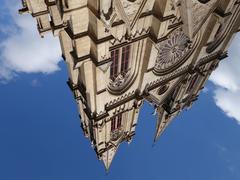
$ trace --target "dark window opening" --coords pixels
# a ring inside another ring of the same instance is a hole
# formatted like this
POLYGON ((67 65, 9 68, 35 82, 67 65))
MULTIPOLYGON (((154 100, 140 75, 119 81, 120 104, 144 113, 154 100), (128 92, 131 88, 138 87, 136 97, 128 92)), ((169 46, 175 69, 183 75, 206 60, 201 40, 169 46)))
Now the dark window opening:
POLYGON ((110 72, 110 79, 115 80, 116 77, 120 74, 124 77, 127 73, 129 69, 129 65, 130 51, 130 45, 126 45, 128 46, 123 47, 120 49, 116 49, 112 51, 111 52, 111 60, 112 62, 110 72), (119 60, 120 58, 120 62, 119 60))
POLYGON ((119 49, 115 49, 117 50, 113 50, 111 53, 111 58, 112 62, 110 72, 110 77, 113 81, 115 79, 118 74, 118 65, 119 53, 119 49))
POLYGON ((130 49, 130 45, 123 47, 122 50, 122 54, 121 69, 121 73, 124 77, 125 76, 128 70, 129 62, 130 49))
POLYGON ((116 116, 111 119, 111 131, 115 131, 117 129, 121 128, 122 122, 122 114, 120 114, 116 116))

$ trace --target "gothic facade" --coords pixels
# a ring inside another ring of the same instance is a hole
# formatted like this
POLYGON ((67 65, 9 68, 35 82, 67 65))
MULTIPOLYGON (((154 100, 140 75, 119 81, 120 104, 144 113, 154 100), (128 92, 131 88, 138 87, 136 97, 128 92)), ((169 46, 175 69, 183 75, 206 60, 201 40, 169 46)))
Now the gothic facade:
POLYGON ((69 76, 68 84, 73 93, 79 109, 81 126, 85 135, 90 141, 99 159, 103 161, 106 169, 108 169, 119 146, 124 141, 131 142, 136 130, 139 112, 144 100, 153 105, 157 114, 155 142, 168 125, 183 109, 188 108, 197 100, 199 95, 210 75, 217 67, 220 61, 226 57, 229 44, 234 36, 240 29, 240 0, 22 0, 23 8, 18 11, 22 13, 29 13, 36 19, 38 31, 42 37, 48 32, 52 32, 54 36, 59 36, 62 51, 62 55, 67 65, 69 76))

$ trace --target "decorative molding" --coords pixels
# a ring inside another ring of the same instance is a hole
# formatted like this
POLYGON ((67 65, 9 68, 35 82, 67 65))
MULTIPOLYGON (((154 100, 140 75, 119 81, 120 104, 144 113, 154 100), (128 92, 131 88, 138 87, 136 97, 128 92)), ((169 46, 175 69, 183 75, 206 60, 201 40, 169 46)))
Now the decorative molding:
POLYGON ((121 88, 126 86, 126 84, 128 84, 130 73, 130 71, 128 71, 124 77, 120 72, 118 75, 114 80, 110 80, 109 84, 109 88, 112 90, 116 89, 115 90, 121 89, 121 88))
POLYGON ((159 43, 156 47, 159 50, 158 55, 156 61, 155 66, 153 69, 153 73, 158 76, 161 76, 169 74, 174 73, 176 69, 180 67, 181 65, 185 63, 194 51, 197 48, 200 41, 200 33, 197 34, 193 40, 193 42, 190 41, 188 37, 184 34, 181 28, 172 31, 167 37, 165 41, 159 43))
POLYGON ((110 137, 111 141, 118 141, 124 134, 124 132, 122 128, 119 128, 111 132, 110 137))
POLYGON ((191 44, 192 44, 189 39, 183 32, 181 29, 177 29, 170 34, 166 40, 158 44, 157 45, 158 53, 154 69, 154 73, 160 75, 158 74, 163 74, 170 69, 171 69, 172 72, 172 67, 176 65, 177 64, 179 64, 185 60, 187 60, 186 55, 190 52, 191 48, 191 44))

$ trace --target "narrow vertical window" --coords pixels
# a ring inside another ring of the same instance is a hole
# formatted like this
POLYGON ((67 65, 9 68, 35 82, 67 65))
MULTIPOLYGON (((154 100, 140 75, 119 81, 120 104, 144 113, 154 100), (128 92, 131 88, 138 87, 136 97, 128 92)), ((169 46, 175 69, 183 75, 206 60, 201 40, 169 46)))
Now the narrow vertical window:
POLYGON ((121 128, 122 122, 122 114, 120 114, 116 116, 111 119, 111 131, 115 131, 117 129, 121 128))
POLYGON ((114 131, 116 128, 115 129, 116 125, 116 117, 115 117, 111 119, 111 131, 114 131))
POLYGON ((126 75, 126 74, 128 70, 129 63, 130 49, 130 45, 126 46, 122 48, 122 53, 121 68, 121 73, 123 76, 126 75))
POLYGON ((112 62, 110 72, 110 77, 113 81, 115 79, 118 73, 118 63, 119 53, 119 49, 115 49, 117 50, 113 50, 111 53, 111 58, 112 62))
POLYGON ((122 114, 120 114, 118 115, 117 128, 120 128, 122 124, 122 114))

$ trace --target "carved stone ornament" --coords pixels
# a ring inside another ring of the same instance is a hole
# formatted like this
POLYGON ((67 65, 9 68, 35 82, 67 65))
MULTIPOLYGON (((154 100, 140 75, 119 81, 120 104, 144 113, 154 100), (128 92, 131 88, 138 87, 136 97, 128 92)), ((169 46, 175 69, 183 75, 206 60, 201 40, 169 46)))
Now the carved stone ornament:
POLYGON ((131 25, 132 28, 133 26, 134 25, 142 10, 144 6, 147 1, 145 0, 121 0, 122 6, 126 15, 128 19, 128 21, 131 25))
POLYGON ((111 29, 112 25, 115 21, 120 21, 120 18, 118 17, 118 13, 117 13, 114 1, 116 0, 101 0, 100 7, 100 18, 103 23, 105 27, 107 32, 111 29))
POLYGON ((202 23, 205 21, 209 14, 215 6, 214 6, 217 1, 218 0, 213 0, 209 1, 205 0, 199 1, 201 0, 192 0, 193 6, 192 14, 193 22, 193 29, 194 35, 200 26, 201 28, 202 23))
POLYGON ((112 89, 120 89, 124 86, 125 86, 128 81, 128 78, 130 74, 130 72, 129 70, 125 76, 124 76, 120 73, 114 80, 110 80, 109 85, 112 89))
POLYGON ((204 23, 208 21, 207 20, 215 9, 216 9, 217 5, 220 1, 221 0, 181 0, 181 6, 179 6, 182 19, 183 23, 183 25, 182 27, 184 31, 190 38, 192 40, 199 31, 203 26, 204 23))
POLYGON ((106 73, 110 66, 111 66, 112 62, 107 62, 109 63, 106 63, 98 67, 103 73, 106 73))
POLYGON ((123 132, 122 128, 119 128, 117 129, 112 132, 111 131, 111 136, 110 137, 112 141, 116 141, 120 139, 122 137, 123 133, 123 132))
POLYGON ((165 72, 165 71, 170 69, 174 66, 175 66, 184 61, 184 57, 190 52, 191 48, 191 42, 190 42, 188 37, 181 31, 183 30, 178 29, 171 33, 166 40, 157 45, 158 53, 154 69, 155 72, 158 73, 165 72))
POLYGON ((101 15, 101 20, 104 24, 108 32, 108 30, 110 30, 113 23, 113 22, 123 20, 125 23, 128 30, 129 32, 131 28, 132 29, 140 15, 147 1, 148 0, 101 0, 101 5, 100 9, 101 15))

